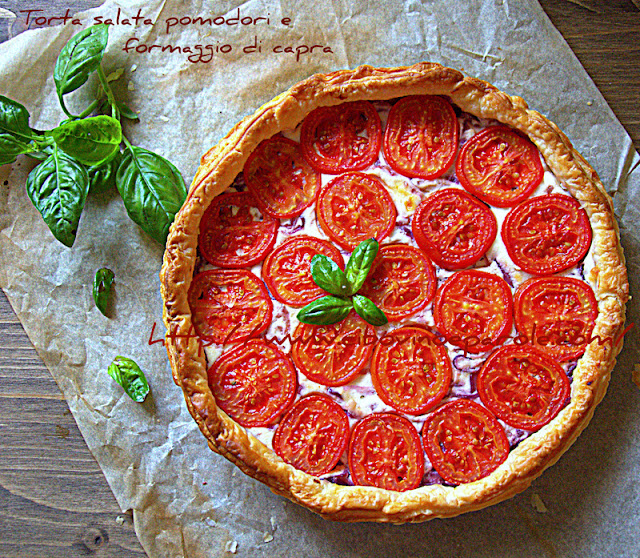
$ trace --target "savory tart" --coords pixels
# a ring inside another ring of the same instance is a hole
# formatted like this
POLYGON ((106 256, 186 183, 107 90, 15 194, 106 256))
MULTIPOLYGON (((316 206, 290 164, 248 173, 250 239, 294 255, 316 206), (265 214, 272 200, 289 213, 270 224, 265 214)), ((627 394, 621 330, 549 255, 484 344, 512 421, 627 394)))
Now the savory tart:
POLYGON ((282 495, 330 519, 405 522, 450 516, 491 505, 522 491, 575 441, 604 395, 621 341, 628 282, 612 205, 597 176, 553 122, 487 83, 433 63, 401 68, 361 68, 310 77, 269 102, 241 122, 202 159, 187 200, 171 228, 161 274, 168 352, 175 380, 210 447, 282 495))

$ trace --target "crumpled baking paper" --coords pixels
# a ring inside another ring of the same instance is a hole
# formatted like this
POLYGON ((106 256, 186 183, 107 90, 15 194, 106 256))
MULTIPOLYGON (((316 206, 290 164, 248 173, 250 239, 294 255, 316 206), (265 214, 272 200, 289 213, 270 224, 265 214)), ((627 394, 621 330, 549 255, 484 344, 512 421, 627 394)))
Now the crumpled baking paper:
MULTIPOLYGON (((638 474, 640 430, 638 394, 628 374, 638 360, 637 330, 629 333, 608 394, 589 427, 572 449, 527 492, 505 503, 458 518, 404 526, 331 523, 276 495, 210 451, 187 411, 180 391, 173 383, 165 351, 158 341, 163 335, 158 275, 163 250, 129 220, 117 193, 89 197, 72 250, 55 241, 25 194, 24 182, 33 163, 23 157, 12 166, 1 167, 0 226, 0 283, 42 359, 55 377, 86 440, 123 510, 133 509, 136 530, 146 552, 152 557, 279 556, 633 556, 640 544, 634 518, 639 507, 638 474), (133 403, 105 372, 115 355, 132 356, 146 372, 153 390, 143 405, 133 403), (116 274, 115 317, 107 319, 94 307, 90 291, 95 271, 106 265, 116 274)), ((239 120, 288 87, 314 73, 368 64, 383 66, 407 65, 423 60, 436 61, 491 82, 508 93, 519 95, 558 124, 595 168, 614 199, 635 293, 640 259, 638 156, 629 138, 582 67, 534 0, 446 1, 391 0, 383 3, 356 0, 183 2, 176 0, 113 0, 77 16, 85 26, 111 18, 114 22, 104 63, 106 74, 123 67, 125 73, 114 84, 119 96, 140 113, 140 123, 124 125, 132 143, 160 152, 175 163, 190 182, 201 156, 239 120), (238 25, 192 24, 197 16, 238 20, 238 25), (138 26, 122 25, 123 18, 141 15, 138 26), (149 47, 172 44, 173 53, 149 47), (310 54, 303 49, 319 44, 310 54), (255 21, 243 26, 242 17, 255 21)), ((25 32, 0 47, 0 93, 22 102, 30 111, 32 127, 53 128, 62 117, 51 76, 56 57, 66 41, 83 27, 70 24, 25 32)), ((86 107, 85 92, 71 95, 70 106, 86 107)), ((629 321, 640 323, 637 302, 629 306, 629 321)))

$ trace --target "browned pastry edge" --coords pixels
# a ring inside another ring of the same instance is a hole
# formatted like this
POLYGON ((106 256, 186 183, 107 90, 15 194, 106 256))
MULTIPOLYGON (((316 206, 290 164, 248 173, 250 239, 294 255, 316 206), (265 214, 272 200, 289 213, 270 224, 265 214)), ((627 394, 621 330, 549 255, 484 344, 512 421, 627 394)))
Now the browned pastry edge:
POLYGON ((507 95, 483 80, 463 76, 460 72, 432 63, 420 63, 413 66, 387 69, 366 66, 322 75, 314 75, 289 89, 237 124, 226 137, 204 155, 187 200, 171 227, 161 273, 164 321, 168 331, 167 348, 176 384, 182 387, 188 407, 214 452, 220 453, 248 474, 270 486, 272 490, 330 519, 349 521, 415 522, 473 511, 508 498, 523 490, 566 451, 591 419, 595 407, 604 396, 620 345, 590 343, 573 374, 571 403, 549 424, 519 444, 497 470, 481 480, 455 487, 435 485, 400 493, 371 487, 347 487, 320 480, 292 467, 217 408, 207 381, 205 356, 193 329, 187 295, 196 262, 199 225, 203 213, 214 197, 228 188, 257 144, 282 130, 295 128, 314 108, 359 100, 382 100, 416 94, 446 95, 464 111, 480 117, 495 119, 520 130, 531 138, 560 182, 581 202, 589 216, 593 230, 596 294, 600 313, 592 336, 615 340, 622 330, 628 286, 625 264, 611 202, 596 174, 557 126, 537 112, 530 110, 521 97, 507 95))

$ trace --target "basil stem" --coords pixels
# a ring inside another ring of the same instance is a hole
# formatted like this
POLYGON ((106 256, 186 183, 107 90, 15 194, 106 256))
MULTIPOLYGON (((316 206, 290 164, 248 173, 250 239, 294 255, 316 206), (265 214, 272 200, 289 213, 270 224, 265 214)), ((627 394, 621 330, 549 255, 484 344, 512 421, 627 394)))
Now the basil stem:
POLYGON ((358 292, 364 283, 370 270, 372 264, 378 252, 379 244, 373 237, 360 243, 355 249, 351 255, 345 269, 345 274, 350 286, 350 290, 347 294, 352 295, 358 292))
POLYGON ((93 285, 93 296, 96 306, 103 315, 107 316, 108 307, 111 297, 114 278, 115 277, 113 271, 107 268, 101 268, 96 273, 93 285))
POLYGON ((111 159, 120 148, 120 144, 122 140, 122 129, 119 121, 106 115, 102 115, 83 119, 71 121, 61 125, 51 131, 51 135, 59 148, 84 165, 97 166, 111 159))
POLYGON ((138 365, 131 359, 121 356, 117 356, 108 369, 108 373, 124 390, 133 400, 140 403, 144 401, 149 391, 149 386, 144 374, 138 365))
POLYGON ((297 319, 301 322, 316 325, 330 325, 339 322, 347 316, 352 307, 351 301, 347 299, 330 296, 325 296, 310 303, 301 309, 297 315, 297 319))
POLYGON ((317 254, 312 258, 310 266, 312 277, 315 283, 324 290, 334 295, 340 296, 349 294, 349 284, 344 273, 334 261, 325 255, 321 254, 317 254))
POLYGON ((368 298, 358 294, 353 297, 353 306, 357 314, 367 322, 374 326, 381 326, 387 324, 388 320, 384 313, 368 298))

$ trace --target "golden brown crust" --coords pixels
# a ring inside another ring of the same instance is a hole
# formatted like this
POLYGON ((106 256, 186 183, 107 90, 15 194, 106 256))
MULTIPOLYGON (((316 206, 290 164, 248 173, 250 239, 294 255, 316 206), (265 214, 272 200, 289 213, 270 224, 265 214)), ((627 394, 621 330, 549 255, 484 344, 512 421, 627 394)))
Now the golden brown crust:
POLYGON ((628 285, 624 260, 611 202, 596 174, 556 126, 539 113, 529 110, 522 98, 509 96, 484 81, 463 76, 460 72, 429 62, 408 67, 387 69, 366 66, 308 78, 266 104, 236 125, 219 144, 204 154, 186 202, 171 227, 161 275, 165 325, 168 331, 167 348, 176 382, 183 390, 187 405, 213 451, 222 454, 248 474, 270 486, 272 490, 328 518, 349 521, 417 522, 437 517, 449 517, 495 504, 520 492, 567 450, 590 420, 596 406, 604 395, 621 343, 615 343, 623 328, 628 285), (292 129, 313 109, 346 101, 387 99, 414 94, 445 94, 464 111, 485 118, 495 119, 525 132, 538 147, 553 173, 584 206, 592 224, 595 265, 592 277, 600 311, 592 337, 610 341, 590 343, 573 374, 571 403, 549 424, 519 444, 496 471, 479 481, 454 487, 433 485, 402 493, 367 487, 348 487, 322 481, 293 468, 218 409, 207 383, 205 355, 194 334, 187 294, 194 271, 200 219, 211 200, 230 185, 257 144, 282 130, 292 129))

